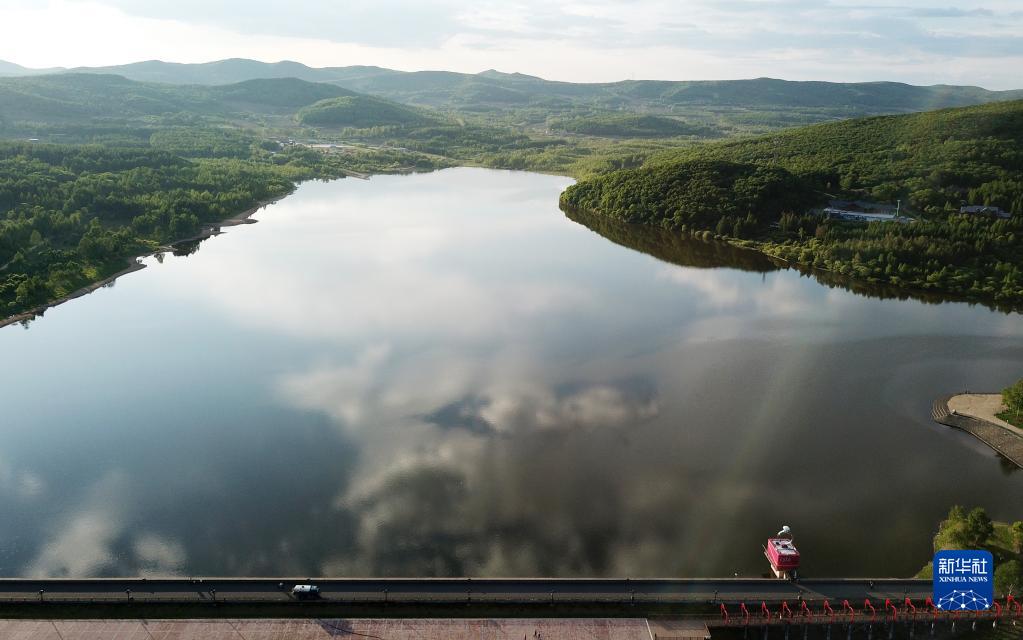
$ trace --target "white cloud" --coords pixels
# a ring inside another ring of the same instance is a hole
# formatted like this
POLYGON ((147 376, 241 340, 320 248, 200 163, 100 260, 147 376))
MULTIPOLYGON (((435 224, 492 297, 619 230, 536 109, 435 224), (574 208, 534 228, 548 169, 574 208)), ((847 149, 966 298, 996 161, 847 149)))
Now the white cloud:
POLYGON ((713 270, 704 270, 664 265, 658 272, 658 277, 692 290, 700 295, 699 300, 704 301, 706 305, 721 309, 731 309, 742 301, 742 285, 738 282, 730 282, 725 278, 720 277, 719 273, 713 270))
POLYGON ((138 563, 142 568, 140 572, 144 575, 153 576, 164 576, 178 574, 184 562, 186 555, 184 548, 180 543, 166 539, 153 533, 143 533, 135 541, 133 548, 138 563))
POLYGON ((6 493, 24 500, 30 500, 44 493, 46 486, 42 478, 31 470, 17 468, 0 457, 0 493, 6 493))
POLYGON ((480 412, 481 417, 500 431, 527 428, 545 429, 631 427, 657 415, 658 405, 654 399, 634 395, 612 385, 598 384, 564 396, 559 396, 544 388, 524 389, 516 393, 492 393, 485 396, 488 400, 480 412))
POLYGON ((89 577, 97 575, 114 564, 115 560, 112 545, 123 530, 123 515, 120 508, 127 486, 127 480, 123 474, 112 470, 101 478, 91 489, 80 510, 70 516, 65 523, 52 527, 53 537, 44 544, 39 554, 26 570, 26 575, 34 577, 89 577))
POLYGON ((256 227, 230 232, 218 245, 218 252, 200 252, 181 268, 204 268, 214 275, 203 277, 201 289, 182 279, 170 277, 165 284, 191 300, 198 293, 211 304, 227 309, 245 325, 338 341, 378 342, 397 336, 408 341, 487 343, 499 336, 520 337, 521 328, 536 318, 578 312, 594 304, 593 293, 566 282, 550 279, 541 271, 521 277, 489 258, 500 255, 502 245, 519 237, 557 228, 561 221, 554 215, 510 216, 502 207, 543 207, 542 211, 553 210, 557 192, 568 181, 552 178, 549 192, 523 192, 506 172, 475 171, 472 183, 458 182, 465 169, 453 169, 433 175, 404 177, 394 191, 372 188, 365 191, 351 180, 340 190, 306 183, 294 197, 282 200, 256 227), (459 219, 444 225, 423 212, 458 210, 465 198, 476 197, 475 189, 501 204, 459 213, 459 219), (274 233, 272 226, 278 219, 285 225, 292 208, 301 208, 304 224, 283 234, 274 233), (307 258, 299 265, 286 255, 288 248, 307 258), (231 233, 245 234, 249 242, 233 245, 231 233), (449 179, 458 185, 457 189, 435 190, 449 179), (326 242, 331 250, 309 251, 326 242), (339 229, 335 219, 343 215, 346 223, 339 229))
POLYGON ((179 573, 186 560, 185 548, 180 542, 146 531, 136 534, 130 528, 130 518, 133 488, 128 475, 118 470, 109 470, 87 487, 83 497, 76 505, 76 510, 65 517, 57 517, 44 528, 50 537, 44 540, 35 557, 24 570, 25 576, 42 578, 55 577, 80 578, 91 577, 128 570, 151 576, 165 576, 179 573), (118 552, 122 545, 126 550, 118 552))
POLYGON ((285 376, 280 383, 281 394, 290 402, 304 408, 324 411, 347 426, 356 427, 363 425, 365 421, 380 417, 379 407, 371 406, 379 403, 380 371, 389 356, 390 348, 385 344, 369 346, 361 352, 352 364, 320 367, 307 372, 285 376))
POLYGON ((45 546, 42 553, 27 570, 28 575, 40 577, 91 577, 114 560, 110 545, 119 533, 116 523, 102 513, 86 511, 76 516, 67 523, 59 535, 45 546))
POLYGON ((1018 88, 1018 70, 1023 64, 1023 15, 1014 2, 964 2, 954 7, 924 1, 823 3, 809 0, 764 3, 751 1, 583 0, 562 4, 537 2, 411 2, 392 0, 363 6, 302 0, 287 4, 150 0, 134 1, 25 0, 1 2, 4 20, 0 26, 0 58, 34 66, 104 65, 156 58, 186 63, 241 56, 270 61, 293 59, 315 66, 370 64, 408 70, 432 68, 474 72, 490 67, 574 81, 606 81, 626 78, 717 79, 765 76, 846 81, 897 80, 918 83, 970 83, 996 88, 1018 88))

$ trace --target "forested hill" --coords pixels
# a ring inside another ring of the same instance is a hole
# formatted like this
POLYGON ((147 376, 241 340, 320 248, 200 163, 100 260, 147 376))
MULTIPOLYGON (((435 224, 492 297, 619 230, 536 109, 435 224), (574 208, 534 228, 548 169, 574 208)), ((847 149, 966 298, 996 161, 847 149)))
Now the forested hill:
POLYGON ((756 138, 701 145, 656 156, 640 168, 615 172, 575 184, 562 195, 562 205, 619 219, 737 240, 794 263, 903 287, 938 290, 973 299, 989 299, 1018 308, 1023 304, 1023 100, 919 114, 869 118, 812 126, 756 138), (906 224, 894 222, 854 223, 833 221, 808 212, 811 207, 838 196, 893 202, 898 198, 916 220, 906 224), (1010 220, 959 214, 961 204, 992 204, 1015 214, 1010 220))
POLYGON ((958 209, 962 203, 994 205, 1015 213, 1023 213, 1023 100, 995 104, 906 115, 875 117, 815 125, 752 138, 714 143, 654 155, 648 163, 653 165, 693 159, 726 160, 731 162, 778 166, 806 179, 821 193, 849 193, 886 201, 900 199, 913 210, 932 213, 958 209))
MULTIPOLYGON (((369 66, 314 68, 295 62, 265 63, 253 60, 231 59, 201 64, 183 64, 149 61, 110 67, 74 69, 78 72, 120 75, 138 81, 178 84, 225 84, 265 78, 291 78, 328 83, 401 102, 453 109, 498 109, 542 105, 550 107, 581 106, 597 109, 650 109, 668 112, 681 107, 726 106, 761 110, 772 108, 823 110, 832 117, 917 111, 1023 98, 1023 91, 990 91, 972 86, 916 86, 891 82, 846 83, 789 81, 767 78, 719 81, 676 81, 634 80, 606 83, 575 83, 552 81, 528 75, 487 71, 476 75, 443 71, 404 72, 369 66)), ((22 67, 8 73, 26 73, 22 67)))
POLYGON ((693 124, 669 117, 649 115, 614 114, 601 116, 578 116, 570 118, 550 118, 547 123, 549 129, 553 131, 595 136, 625 138, 666 138, 678 136, 720 137, 723 132, 712 126, 693 124))
POLYGON ((272 114, 292 114, 302 107, 324 99, 355 96, 354 92, 335 85, 311 82, 290 78, 249 80, 232 84, 216 86, 174 85, 140 82, 115 75, 82 74, 74 73, 0 79, 0 123, 72 121, 81 124, 86 120, 98 118, 108 121, 119 119, 184 113, 190 116, 207 116, 222 117, 239 113, 272 114))
POLYGON ((423 112, 423 110, 409 107, 370 96, 360 95, 352 95, 318 101, 299 110, 295 119, 302 124, 325 127, 342 128, 346 127, 363 128, 382 126, 413 126, 439 123, 439 119, 423 112))
POLYGON ((280 109, 291 110, 300 108, 318 101, 334 98, 357 96, 357 93, 330 84, 311 82, 294 78, 275 78, 273 79, 254 79, 230 84, 214 86, 195 90, 201 95, 205 94, 218 102, 234 107, 252 107, 257 110, 261 109, 266 110, 280 109))

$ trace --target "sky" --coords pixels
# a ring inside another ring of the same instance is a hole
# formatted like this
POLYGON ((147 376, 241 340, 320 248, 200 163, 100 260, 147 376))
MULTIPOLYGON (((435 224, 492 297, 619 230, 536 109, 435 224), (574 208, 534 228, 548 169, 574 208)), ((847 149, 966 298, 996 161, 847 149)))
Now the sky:
POLYGON ((569 81, 610 81, 631 78, 679 80, 773 77, 797 80, 862 81, 889 80, 920 84, 971 84, 993 89, 1023 88, 1023 1, 989 0, 948 4, 956 0, 843 1, 807 0, 483 0, 264 1, 257 0, 0 0, 0 59, 31 67, 112 65, 154 59, 176 62, 203 62, 239 56, 269 61, 294 60, 313 66, 375 65, 404 70, 441 69, 474 73, 491 68, 569 81))

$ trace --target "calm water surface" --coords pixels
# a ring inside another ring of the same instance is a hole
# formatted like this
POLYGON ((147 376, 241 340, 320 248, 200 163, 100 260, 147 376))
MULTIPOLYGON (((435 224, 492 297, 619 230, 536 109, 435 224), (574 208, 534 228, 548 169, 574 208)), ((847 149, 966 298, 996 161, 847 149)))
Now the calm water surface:
POLYGON ((186 256, 167 256, 108 288, 56 308, 28 326, 0 328, 0 575, 246 574, 663 576, 758 575, 767 570, 759 545, 784 523, 795 530, 807 575, 910 575, 928 559, 934 526, 951 504, 983 505, 998 519, 1023 517, 1023 473, 1011 471, 989 450, 928 418, 935 396, 965 387, 994 390, 1023 375, 1022 318, 975 306, 872 299, 749 259, 740 268, 720 268, 719 250, 685 243, 649 250, 664 260, 621 246, 566 217, 556 206, 565 178, 524 173, 455 169, 423 175, 312 183, 258 215, 259 224, 233 228, 186 256))

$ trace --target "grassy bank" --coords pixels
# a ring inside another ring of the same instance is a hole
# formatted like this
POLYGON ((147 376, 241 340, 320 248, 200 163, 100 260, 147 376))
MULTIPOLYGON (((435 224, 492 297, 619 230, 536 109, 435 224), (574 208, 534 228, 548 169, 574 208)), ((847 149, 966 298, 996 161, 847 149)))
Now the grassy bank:
MULTIPOLYGON (((939 526, 933 542, 934 551, 962 549, 982 549, 991 552, 995 562, 995 595, 1005 596, 1011 593, 1017 596, 1023 591, 1023 521, 1009 522, 992 521, 981 507, 968 512, 961 506, 954 506, 939 526)), ((928 562, 915 577, 929 580, 933 575, 932 563, 928 562)))
POLYGON ((1023 415, 1020 414, 1013 410, 1009 410, 996 414, 996 417, 1017 427, 1023 429, 1023 415))

